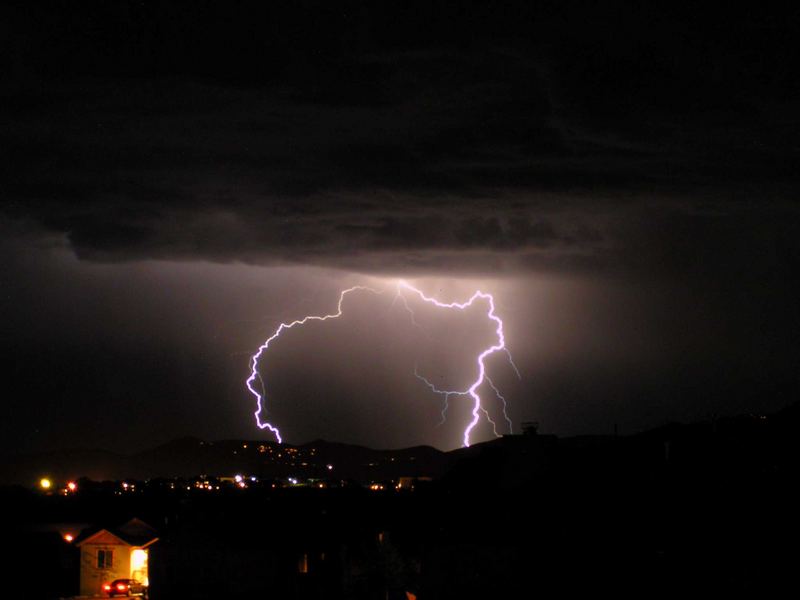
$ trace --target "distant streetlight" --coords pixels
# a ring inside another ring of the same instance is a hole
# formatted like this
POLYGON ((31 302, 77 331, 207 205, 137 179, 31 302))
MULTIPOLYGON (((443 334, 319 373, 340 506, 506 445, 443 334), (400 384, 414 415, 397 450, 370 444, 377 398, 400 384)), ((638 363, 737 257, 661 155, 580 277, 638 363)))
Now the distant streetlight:
POLYGON ((42 490, 50 490, 52 486, 52 481, 48 478, 45 477, 40 480, 39 484, 42 490))

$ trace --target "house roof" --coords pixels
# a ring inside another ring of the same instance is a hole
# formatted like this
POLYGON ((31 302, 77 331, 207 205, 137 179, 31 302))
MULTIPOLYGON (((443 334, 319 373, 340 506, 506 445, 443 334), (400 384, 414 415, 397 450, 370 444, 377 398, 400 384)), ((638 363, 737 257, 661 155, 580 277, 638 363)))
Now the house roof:
POLYGON ((76 547, 93 541, 98 542, 104 537, 110 535, 117 539, 122 543, 126 544, 133 547, 146 547, 158 540, 158 534, 155 529, 140 519, 134 518, 121 525, 114 527, 100 527, 87 530, 81 534, 75 543, 76 547))

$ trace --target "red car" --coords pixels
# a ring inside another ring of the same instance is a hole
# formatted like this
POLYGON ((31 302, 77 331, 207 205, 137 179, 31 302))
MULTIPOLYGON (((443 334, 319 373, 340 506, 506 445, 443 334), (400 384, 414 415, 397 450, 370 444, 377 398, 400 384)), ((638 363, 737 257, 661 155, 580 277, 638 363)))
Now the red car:
POLYGON ((124 596, 139 595, 145 597, 147 596, 147 586, 140 582, 134 579, 117 579, 108 584, 105 584, 103 588, 110 598, 117 595, 124 596))

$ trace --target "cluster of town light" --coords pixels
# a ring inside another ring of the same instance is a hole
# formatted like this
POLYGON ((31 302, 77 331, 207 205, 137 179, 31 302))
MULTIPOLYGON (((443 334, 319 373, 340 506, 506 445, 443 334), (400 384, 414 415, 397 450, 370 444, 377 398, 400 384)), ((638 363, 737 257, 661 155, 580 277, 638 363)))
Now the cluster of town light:
MULTIPOLYGON (((183 489, 184 485, 187 492, 193 489, 208 491, 221 491, 221 484, 227 484, 239 489, 247 489, 250 485, 258 483, 258 477, 239 474, 232 476, 225 476, 217 478, 204 475, 190 482, 180 483, 172 481, 167 484, 170 490, 183 489)), ((329 487, 329 482, 315 478, 303 479, 295 476, 291 476, 286 478, 283 484, 272 482, 271 488, 288 486, 293 487, 310 487, 324 489, 329 487)), ((382 491, 388 489, 413 489, 413 484, 409 481, 402 481, 409 478, 402 478, 395 483, 379 482, 372 482, 367 488, 373 491, 382 491)), ((122 481, 114 493, 118 495, 125 493, 140 492, 147 488, 147 481, 143 488, 134 482, 122 481)), ((44 477, 39 480, 39 488, 46 493, 51 494, 55 491, 55 484, 50 478, 44 477)), ((63 488, 58 488, 59 494, 68 495, 76 493, 78 489, 77 483, 73 481, 68 481, 63 488)), ((66 541, 72 542, 74 538, 71 534, 62 535, 66 541)), ((334 468, 333 464, 325 464, 326 469, 331 472, 334 468)))
MULTIPOLYGON (((258 478, 254 476, 249 476, 237 474, 232 477, 221 477, 217 480, 210 480, 203 477, 195 480, 184 487, 188 491, 195 489, 209 491, 217 491, 221 489, 220 483, 229 483, 240 489, 245 489, 258 482, 258 478)), ((327 488, 326 482, 314 478, 306 480, 290 475, 285 481, 289 486, 327 488)), ((368 486, 371 491, 381 491, 391 487, 398 490, 404 488, 403 483, 399 482, 393 485, 374 482, 368 486)), ((119 489, 114 493, 131 493, 137 491, 136 483, 125 481, 119 483, 119 489)), ((69 495, 77 492, 79 486, 73 481, 69 481, 59 490, 62 495, 69 495)), ((46 492, 52 492, 54 485, 50 478, 42 478, 39 482, 40 489, 46 492)), ((172 491, 177 488, 175 481, 167 484, 172 491)), ((329 464, 325 466, 329 470, 333 470, 333 465, 329 464)), ((271 487, 276 488, 276 484, 272 482, 271 487)))
POLYGON ((130 493, 132 493, 136 491, 136 485, 137 484, 124 481, 121 484, 121 492, 115 492, 118 494, 125 492, 130 493))
MULTIPOLYGON (((55 484, 49 477, 42 477, 39 481, 39 488, 43 491, 49 493, 53 493, 55 484)), ((61 495, 68 495, 77 492, 78 488, 77 483, 73 481, 68 481, 63 488, 59 488, 58 491, 61 495)))
MULTIPOLYGON (((238 474, 234 478, 236 485, 241 489, 245 489, 248 485, 248 478, 242 475, 238 474)), ((253 483, 257 483, 257 478, 254 476, 249 477, 249 482, 253 483)))
MULTIPOLYGON (((194 482, 194 487, 197 489, 201 489, 209 491, 215 491, 220 489, 220 485, 215 485, 207 480, 199 480, 194 482)), ((174 489, 174 484, 173 487, 174 489)))

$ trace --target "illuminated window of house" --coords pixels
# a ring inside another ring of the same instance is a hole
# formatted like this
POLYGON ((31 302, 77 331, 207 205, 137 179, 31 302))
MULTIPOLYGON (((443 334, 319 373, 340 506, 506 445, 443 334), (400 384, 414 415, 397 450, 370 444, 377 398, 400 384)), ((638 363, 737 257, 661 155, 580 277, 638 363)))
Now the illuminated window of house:
POLYGON ((302 554, 298 561, 298 573, 308 573, 309 571, 308 558, 308 554, 302 554))
POLYGON ((97 559, 97 569, 108 569, 112 568, 113 564, 113 550, 98 550, 97 559))
POLYGON ((148 553, 146 549, 136 548, 131 551, 130 565, 131 573, 131 578, 139 581, 147 585, 149 584, 148 571, 148 553))

